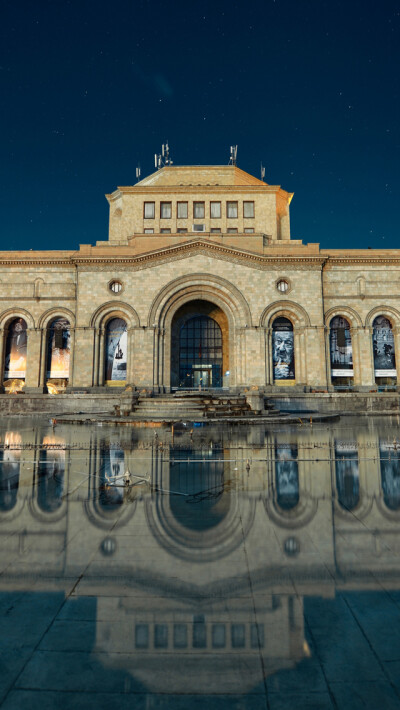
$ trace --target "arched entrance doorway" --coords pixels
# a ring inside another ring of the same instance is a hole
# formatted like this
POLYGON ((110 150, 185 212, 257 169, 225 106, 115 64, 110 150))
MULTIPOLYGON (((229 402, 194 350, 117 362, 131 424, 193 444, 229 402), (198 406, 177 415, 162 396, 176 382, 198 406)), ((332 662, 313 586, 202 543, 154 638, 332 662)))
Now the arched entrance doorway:
POLYGON ((229 386, 229 353, 228 320, 222 309, 208 301, 196 300, 183 305, 176 313, 172 321, 171 344, 171 387, 185 389, 196 388, 220 388, 224 386, 229 386))

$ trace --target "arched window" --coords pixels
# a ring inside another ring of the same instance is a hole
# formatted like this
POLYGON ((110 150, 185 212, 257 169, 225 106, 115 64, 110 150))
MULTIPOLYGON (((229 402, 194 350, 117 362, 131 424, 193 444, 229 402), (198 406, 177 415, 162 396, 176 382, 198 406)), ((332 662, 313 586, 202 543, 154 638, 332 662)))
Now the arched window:
POLYGON ((274 320, 272 328, 273 370, 274 368, 274 381, 291 381, 295 380, 295 368, 294 339, 293 326, 290 320, 283 317, 279 317, 274 320))
POLYGON ((105 353, 105 376, 106 384, 118 384, 123 385, 126 383, 127 371, 127 324, 122 318, 113 318, 108 322, 106 330, 105 353))
POLYGON ((394 448, 393 444, 380 443, 380 459, 381 479, 384 502, 388 509, 395 511, 400 509, 400 450, 394 448))
POLYGON ((180 387, 218 387, 222 387, 222 368, 223 360, 221 328, 215 320, 208 316, 202 315, 190 318, 182 327, 180 333, 179 366, 179 377, 180 387))
POLYGON ((341 507, 349 511, 353 510, 359 503, 360 490, 359 481, 359 472, 358 451, 355 443, 350 442, 346 443, 338 442, 335 445, 335 466, 338 501, 341 507))
POLYGON ((16 318, 10 323, 7 333, 5 350, 4 373, 4 386, 6 392, 14 392, 21 391, 25 384, 27 353, 27 322, 22 318, 16 318))
POLYGON ((277 502, 278 506, 284 510, 291 510, 299 503, 299 485, 298 460, 298 452, 296 444, 286 445, 275 443, 275 474, 277 502))
POLYGON ((373 323, 373 348, 374 358, 375 380, 377 384, 386 385, 395 384, 397 380, 394 339, 391 322, 385 317, 381 315, 376 317, 373 323))
POLYGON ((340 316, 335 316, 330 323, 330 348, 331 376, 332 384, 338 386, 347 386, 352 384, 354 375, 353 364, 352 344, 350 330, 350 326, 347 320, 340 316))
POLYGON ((47 359, 47 389, 50 394, 56 394, 65 390, 68 383, 70 363, 70 324, 68 320, 64 318, 57 318, 50 323, 48 330, 47 359))

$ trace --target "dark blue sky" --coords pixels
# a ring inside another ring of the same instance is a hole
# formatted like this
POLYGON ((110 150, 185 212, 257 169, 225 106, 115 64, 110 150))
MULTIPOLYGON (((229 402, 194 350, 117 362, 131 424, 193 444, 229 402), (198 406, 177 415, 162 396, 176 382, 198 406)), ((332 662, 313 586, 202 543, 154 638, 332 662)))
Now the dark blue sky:
POLYGON ((24 0, 4 3, 0 30, 1 136, 0 166, 2 186, 0 204, 3 249, 77 248, 79 244, 107 239, 108 207, 104 195, 119 185, 135 184, 135 166, 140 162, 143 177, 153 171, 153 155, 168 138, 175 164, 227 164, 230 144, 238 144, 238 166, 259 177, 260 161, 266 166, 266 180, 295 193, 291 208, 292 236, 330 248, 354 247, 399 248, 399 119, 400 13, 397 1, 308 0, 198 1, 121 0, 117 3, 24 0))

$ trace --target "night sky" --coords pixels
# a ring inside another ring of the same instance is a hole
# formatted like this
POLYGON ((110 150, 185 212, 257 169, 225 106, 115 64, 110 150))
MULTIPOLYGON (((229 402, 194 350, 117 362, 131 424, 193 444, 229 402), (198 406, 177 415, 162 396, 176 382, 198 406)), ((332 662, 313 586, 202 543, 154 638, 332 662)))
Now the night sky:
POLYGON ((228 164, 230 144, 238 144, 238 167, 259 177, 261 160, 266 168, 266 181, 295 193, 291 207, 292 238, 321 243, 321 248, 399 248, 399 118, 400 14, 398 2, 325 0, 179 1, 121 0, 117 3, 24 1, 3 3, 0 34, 1 123, 1 249, 75 249, 81 244, 107 239, 108 205, 103 195, 119 186, 134 184, 136 164, 141 164, 142 178, 154 171, 154 154, 168 138, 174 164, 228 164))

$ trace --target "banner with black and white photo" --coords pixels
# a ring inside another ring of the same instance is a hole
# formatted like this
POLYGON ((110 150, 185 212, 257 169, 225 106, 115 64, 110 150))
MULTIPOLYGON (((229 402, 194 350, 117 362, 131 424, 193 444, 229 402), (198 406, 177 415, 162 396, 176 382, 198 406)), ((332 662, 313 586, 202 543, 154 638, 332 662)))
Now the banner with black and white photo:
POLYGON ((106 375, 105 379, 108 381, 125 381, 127 372, 127 324, 123 319, 117 318, 110 320, 107 326, 106 337, 106 375))
POLYGON ((373 345, 375 377, 396 377, 396 370, 395 353, 394 338, 391 323, 385 316, 379 316, 374 320, 373 327, 373 345))
POLYGON ((354 377, 352 345, 349 322, 344 318, 336 315, 332 320, 330 324, 330 343, 331 373, 332 377, 354 377))
POLYGON ((17 318, 9 325, 6 343, 5 358, 4 379, 9 379, 13 378, 24 379, 26 372, 27 346, 27 322, 22 318, 17 318))
POLYGON ((288 319, 282 317, 275 320, 273 324, 272 340, 273 358, 274 380, 295 380, 294 340, 293 325, 288 319))
POLYGON ((51 323, 49 330, 48 342, 47 365, 47 377, 52 379, 55 378, 69 378, 70 356, 70 325, 68 320, 64 318, 59 318, 51 323))

